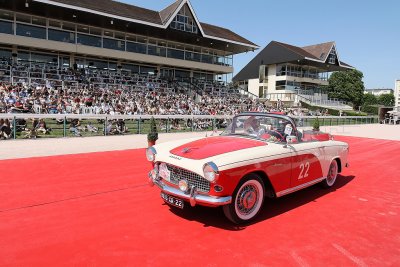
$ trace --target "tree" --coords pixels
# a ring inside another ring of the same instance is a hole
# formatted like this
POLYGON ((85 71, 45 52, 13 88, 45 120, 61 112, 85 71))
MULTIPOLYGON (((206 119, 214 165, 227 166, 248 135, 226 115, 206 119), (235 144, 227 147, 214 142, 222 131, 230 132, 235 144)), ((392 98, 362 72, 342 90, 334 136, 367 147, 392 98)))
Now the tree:
POLYGON ((363 98, 363 102, 361 110, 364 112, 371 114, 375 114, 377 113, 377 109, 376 105, 378 104, 378 98, 374 95, 370 93, 366 93, 368 94, 364 94, 363 98))
POLYGON ((393 94, 383 94, 378 97, 378 104, 383 105, 389 107, 390 107, 394 106, 395 100, 395 98, 393 94))
POLYGON ((375 105, 378 104, 378 98, 374 95, 370 93, 366 93, 368 94, 364 94, 363 99, 363 106, 375 105))
POLYGON ((329 98, 336 98, 348 102, 352 102, 356 109, 363 104, 363 100, 364 92, 363 73, 357 70, 349 70, 345 71, 334 72, 328 80, 329 84, 327 87, 329 98))

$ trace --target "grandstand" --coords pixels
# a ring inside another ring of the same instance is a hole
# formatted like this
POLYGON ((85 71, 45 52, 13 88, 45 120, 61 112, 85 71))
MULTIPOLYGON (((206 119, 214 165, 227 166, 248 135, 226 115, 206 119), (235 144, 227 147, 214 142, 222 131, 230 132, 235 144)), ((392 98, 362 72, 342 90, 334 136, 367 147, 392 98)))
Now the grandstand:
POLYGON ((342 71, 354 68, 340 60, 335 42, 330 42, 302 47, 295 46, 277 41, 272 41, 241 70, 232 80, 239 84, 244 88, 261 98, 265 98, 272 102, 277 102, 281 101, 291 105, 301 102, 326 108, 345 110, 352 110, 351 106, 337 99, 329 99, 326 93, 323 93, 322 86, 328 85, 328 79, 330 74, 334 71, 342 71))
MULTIPOLYGON (((233 56, 239 53, 256 50, 258 46, 228 29, 200 22, 189 0, 178 0, 159 12, 110 0, 90 1, 60 0, 22 0, 10 1, 0 0, 0 83, 19 87, 18 92, 28 90, 27 94, 43 93, 43 87, 49 92, 61 92, 70 94, 85 91, 89 94, 95 94, 96 90, 115 92, 147 93, 152 92, 170 94, 183 93, 195 98, 203 95, 220 96, 241 96, 240 91, 229 87, 227 83, 233 72, 233 56)), ((34 112, 42 112, 37 104, 34 112)), ((10 103, 15 104, 19 100, 13 99, 10 103)))

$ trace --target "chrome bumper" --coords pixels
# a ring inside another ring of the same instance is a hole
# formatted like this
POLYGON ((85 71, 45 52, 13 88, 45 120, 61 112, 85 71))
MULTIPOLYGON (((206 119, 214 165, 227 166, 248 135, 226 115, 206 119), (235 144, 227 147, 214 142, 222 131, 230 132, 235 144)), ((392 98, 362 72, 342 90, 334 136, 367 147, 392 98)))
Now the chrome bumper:
POLYGON ((209 206, 216 206, 214 207, 230 204, 232 200, 232 196, 222 197, 217 197, 209 196, 198 194, 195 187, 190 188, 189 192, 184 192, 179 189, 172 187, 167 185, 162 182, 161 178, 153 179, 149 173, 149 185, 152 186, 156 185, 164 192, 168 194, 190 202, 190 204, 193 208, 197 204, 209 206))

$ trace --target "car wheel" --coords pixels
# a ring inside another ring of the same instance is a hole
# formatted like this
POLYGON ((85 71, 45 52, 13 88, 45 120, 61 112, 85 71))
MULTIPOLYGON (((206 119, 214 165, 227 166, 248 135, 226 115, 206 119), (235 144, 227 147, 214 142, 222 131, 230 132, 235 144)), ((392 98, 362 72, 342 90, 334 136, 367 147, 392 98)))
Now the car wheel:
POLYGON ((322 183, 323 187, 328 188, 329 188, 333 186, 336 180, 338 173, 338 164, 336 160, 333 160, 330 165, 327 177, 326 178, 322 183))
POLYGON ((233 196, 232 203, 227 205, 223 206, 223 210, 226 217, 231 221, 237 224, 247 222, 254 218, 259 212, 262 206, 264 199, 264 185, 262 179, 258 175, 254 174, 249 174, 243 178, 239 184, 234 191, 233 196))

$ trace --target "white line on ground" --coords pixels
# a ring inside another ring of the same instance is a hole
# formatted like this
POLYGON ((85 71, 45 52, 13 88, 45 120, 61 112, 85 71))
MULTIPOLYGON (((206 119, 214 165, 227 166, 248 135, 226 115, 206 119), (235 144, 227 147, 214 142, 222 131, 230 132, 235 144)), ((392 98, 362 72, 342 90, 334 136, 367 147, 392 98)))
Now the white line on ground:
POLYGON ((332 244, 333 248, 334 247, 345 256, 355 263, 358 266, 362 267, 366 267, 367 265, 360 259, 353 255, 345 249, 339 245, 336 244, 332 244))

